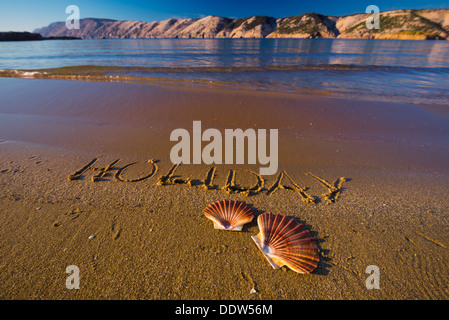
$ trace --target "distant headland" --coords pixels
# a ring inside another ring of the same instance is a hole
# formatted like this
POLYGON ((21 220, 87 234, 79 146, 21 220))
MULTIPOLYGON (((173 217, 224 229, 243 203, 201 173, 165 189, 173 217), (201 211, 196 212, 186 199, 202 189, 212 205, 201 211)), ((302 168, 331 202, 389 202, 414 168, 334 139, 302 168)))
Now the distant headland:
POLYGON ((0 41, 29 41, 50 40, 77 40, 82 38, 77 37, 67 36, 54 36, 44 37, 40 34, 38 33, 22 32, 0 32, 0 41))
POLYGON ((276 19, 268 16, 254 16, 236 19, 214 16, 209 16, 201 18, 175 18, 163 21, 146 22, 138 21, 121 21, 108 19, 86 18, 80 20, 80 29, 67 29, 65 22, 56 22, 34 31, 45 37, 73 37, 87 39, 144 38, 342 38, 365 39, 395 39, 418 40, 449 40, 449 9, 426 9, 420 10, 409 9, 380 12, 380 29, 368 29, 365 22, 371 14, 363 13, 341 16, 329 16, 316 13, 305 13, 300 15, 276 19))

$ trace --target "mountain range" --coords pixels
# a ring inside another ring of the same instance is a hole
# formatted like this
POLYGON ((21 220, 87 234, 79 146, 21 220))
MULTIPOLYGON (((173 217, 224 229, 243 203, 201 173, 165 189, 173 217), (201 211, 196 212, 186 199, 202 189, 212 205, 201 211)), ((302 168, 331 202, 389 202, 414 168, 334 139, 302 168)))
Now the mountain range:
POLYGON ((369 30, 366 26, 365 20, 372 15, 364 13, 342 16, 329 16, 316 13, 305 13, 300 15, 276 19, 268 16, 254 16, 236 19, 214 16, 209 16, 201 18, 174 18, 163 21, 146 22, 138 21, 123 21, 107 19, 87 18, 80 20, 80 29, 67 29, 65 22, 56 22, 42 28, 36 29, 34 33, 39 33, 44 37, 76 37, 86 39, 141 38, 350 38, 373 39, 449 40, 449 9, 427 9, 419 10, 409 9, 403 10, 384 11, 380 13, 380 28, 369 30))

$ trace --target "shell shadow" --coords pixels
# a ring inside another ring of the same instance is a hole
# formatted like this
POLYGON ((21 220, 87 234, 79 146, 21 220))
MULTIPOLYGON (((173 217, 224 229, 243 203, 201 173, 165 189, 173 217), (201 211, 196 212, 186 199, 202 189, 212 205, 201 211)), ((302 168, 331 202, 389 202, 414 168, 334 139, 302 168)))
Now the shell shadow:
POLYGON ((318 265, 314 271, 312 271, 312 274, 324 275, 328 275, 329 273, 329 269, 332 267, 331 260, 328 256, 329 256, 330 249, 322 249, 321 244, 326 241, 318 236, 318 232, 312 230, 312 226, 307 224, 305 221, 293 216, 288 216, 288 217, 293 219, 304 226, 304 229, 309 230, 310 234, 316 239, 316 243, 319 250, 319 261, 318 265))
MULTIPOLYGON (((320 253, 319 256, 319 262, 317 268, 311 274, 324 275, 329 275, 329 270, 333 265, 329 262, 332 260, 328 257, 330 250, 326 249, 322 249, 321 244, 326 241, 319 237, 317 232, 312 230, 312 226, 307 224, 305 221, 293 216, 286 216, 293 219, 304 226, 304 229, 309 230, 310 234, 316 239, 316 243, 320 253)), ((259 210, 251 203, 244 203, 254 211, 254 217, 252 221, 243 227, 242 232, 250 232, 247 230, 254 227, 258 227, 257 221, 258 215, 267 212, 263 210, 259 210)))
POLYGON ((245 205, 249 207, 253 212, 254 213, 254 217, 252 221, 248 223, 243 226, 242 232, 249 232, 248 228, 249 229, 250 229, 254 227, 258 227, 257 220, 258 216, 267 211, 257 209, 252 203, 245 202, 245 205))
MULTIPOLYGON (((307 224, 305 221, 293 216, 286 216, 303 225, 304 229, 309 231, 311 235, 316 239, 316 243, 319 250, 319 259, 318 266, 312 272, 312 274, 325 275, 329 275, 329 269, 332 266, 331 259, 328 257, 330 250, 321 248, 321 243, 325 242, 325 240, 318 237, 318 232, 312 230, 312 226, 307 224)), ((263 210, 260 210, 255 207, 253 203, 245 202, 245 205, 251 209, 254 213, 254 217, 251 222, 244 225, 241 232, 247 233, 251 232, 249 230, 258 227, 257 221, 259 216, 267 211, 263 210)))

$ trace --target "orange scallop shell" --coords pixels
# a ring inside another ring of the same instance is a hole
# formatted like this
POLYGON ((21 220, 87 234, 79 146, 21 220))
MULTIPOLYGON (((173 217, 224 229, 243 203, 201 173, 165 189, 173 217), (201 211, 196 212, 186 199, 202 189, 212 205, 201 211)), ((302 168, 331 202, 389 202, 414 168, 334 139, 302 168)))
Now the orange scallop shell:
POLYGON ((272 267, 276 269, 285 265, 291 269, 299 273, 310 273, 317 267, 319 260, 319 250, 316 244, 316 240, 304 226, 293 219, 279 214, 266 213, 259 215, 257 222, 260 230, 259 235, 251 237, 262 252, 272 267))
POLYGON ((254 218, 254 214, 252 210, 242 202, 231 200, 224 200, 220 201, 217 201, 207 206, 204 211, 205 216, 214 222, 214 229, 220 229, 236 231, 241 231, 244 224, 251 222, 254 218))

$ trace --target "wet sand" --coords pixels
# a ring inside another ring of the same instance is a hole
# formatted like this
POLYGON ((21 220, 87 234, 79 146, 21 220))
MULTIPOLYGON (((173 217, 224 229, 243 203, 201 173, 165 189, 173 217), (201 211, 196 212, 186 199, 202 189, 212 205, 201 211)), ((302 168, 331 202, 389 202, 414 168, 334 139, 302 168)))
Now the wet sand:
POLYGON ((5 299, 448 299, 449 227, 449 114, 445 107, 363 101, 304 95, 226 90, 213 87, 189 87, 123 83, 22 79, 0 79, 0 253, 0 298, 5 299), (184 128, 191 132, 194 119, 202 121, 203 128, 232 129, 236 128, 279 129, 279 169, 277 174, 265 177, 260 190, 248 196, 243 192, 228 193, 223 190, 231 170, 236 171, 235 184, 246 190, 256 183, 259 165, 181 165, 172 176, 193 182, 158 185, 159 178, 167 174, 173 166, 169 159, 171 130, 184 128), (203 210, 209 203, 223 198, 245 201, 257 213, 276 212, 293 217, 304 224, 317 239, 320 250, 320 264, 312 274, 302 275, 285 268, 273 270, 251 239, 259 230, 255 219, 239 233, 215 230, 211 221, 204 217, 203 210), (78 265, 81 277, 79 290, 68 290, 65 285, 68 265, 78 265), (380 268, 380 289, 367 290, 365 284, 369 264, 380 268), (94 160, 92 167, 104 168, 113 163, 104 175, 93 181, 99 171, 88 170, 72 181, 68 177, 94 160), (332 185, 345 177, 334 203, 327 200, 328 187, 318 177, 332 185), (315 203, 308 203, 294 185, 302 187, 315 203), (212 167, 216 170, 213 179, 206 180, 212 167), (117 178, 117 171, 132 163, 128 168, 117 178), (212 189, 204 188, 205 179, 212 189))

